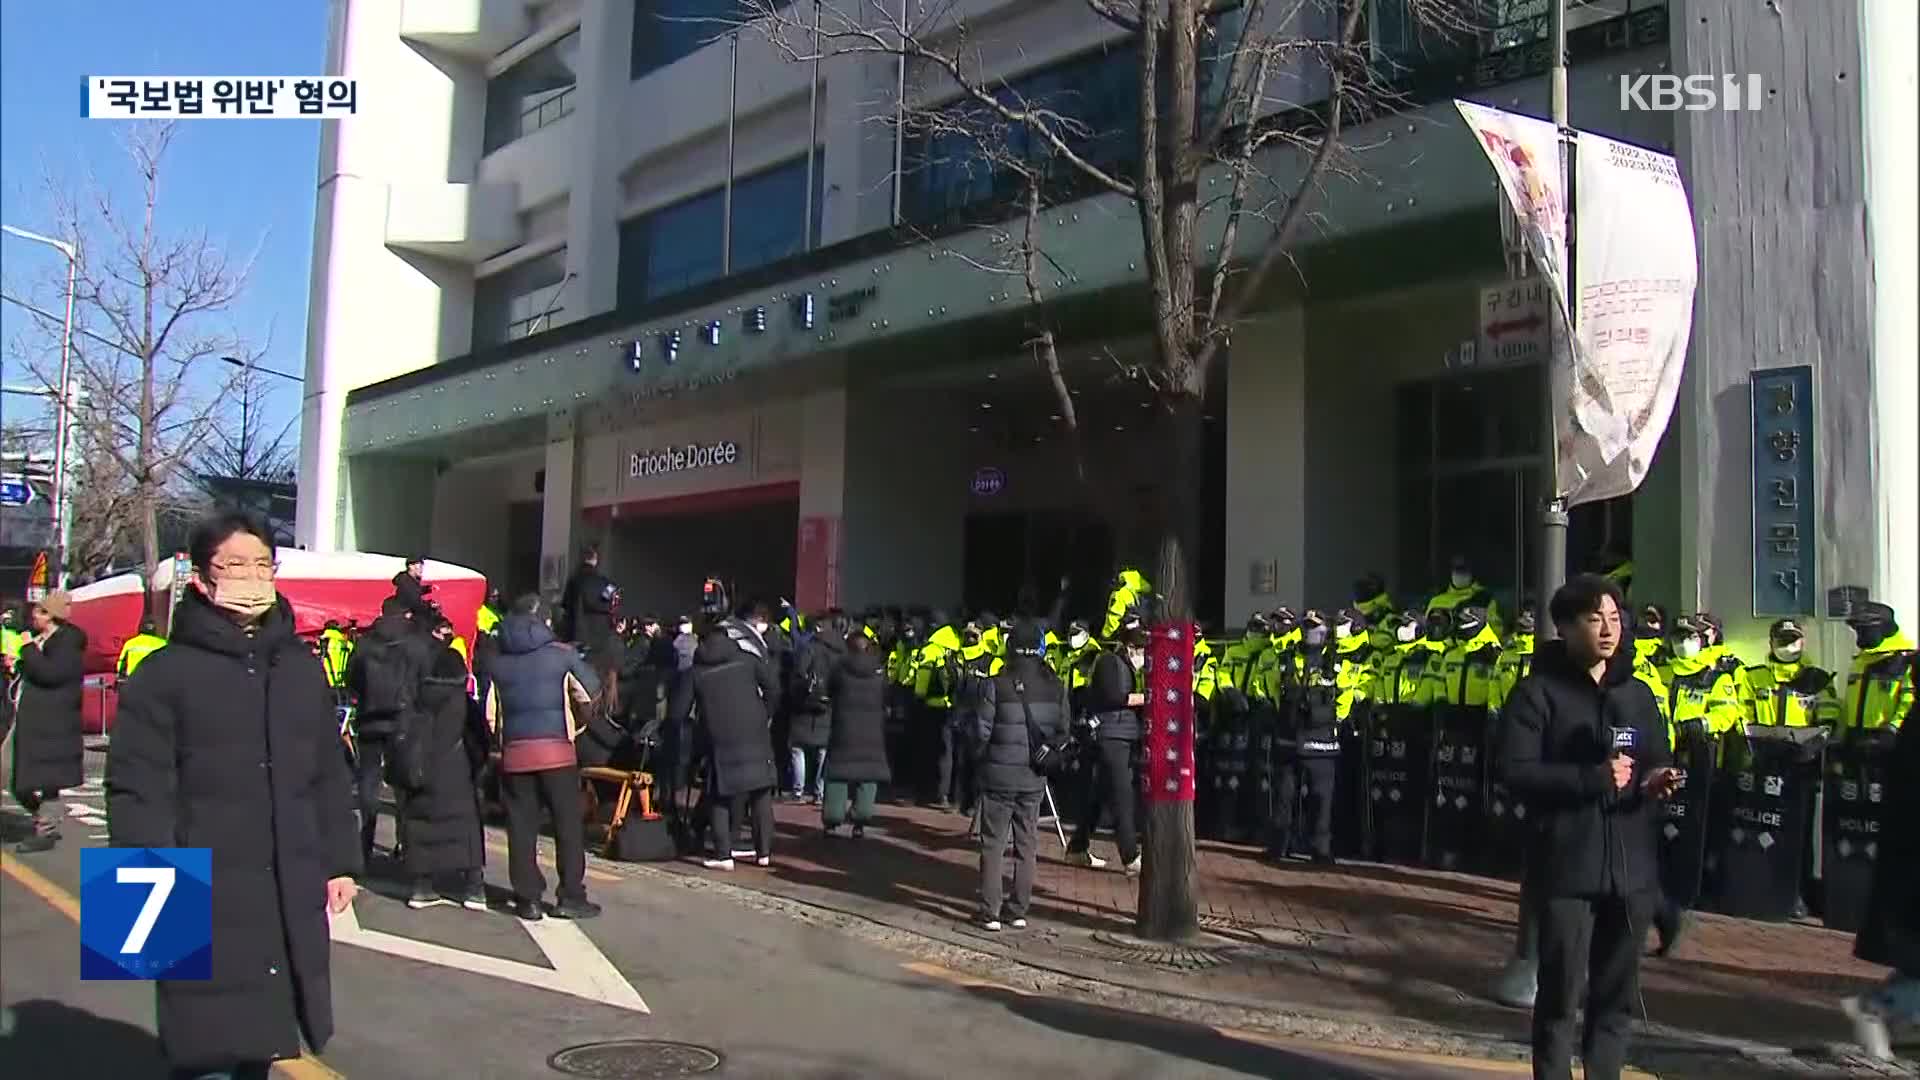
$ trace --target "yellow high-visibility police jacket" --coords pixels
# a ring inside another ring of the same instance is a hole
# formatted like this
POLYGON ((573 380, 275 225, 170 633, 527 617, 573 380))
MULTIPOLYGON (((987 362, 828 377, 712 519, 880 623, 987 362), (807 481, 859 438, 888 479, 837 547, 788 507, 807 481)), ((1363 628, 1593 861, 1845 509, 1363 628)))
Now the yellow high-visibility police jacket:
POLYGON ((1794 727, 1822 726, 1837 727, 1842 716, 1842 707, 1832 674, 1802 660, 1784 663, 1769 656, 1767 661, 1743 668, 1740 690, 1747 723, 1794 727))
POLYGON ((1915 642, 1904 633, 1896 633, 1855 657, 1849 672, 1842 714, 1843 725, 1848 729, 1871 730, 1883 728, 1898 730, 1915 701, 1915 686, 1911 671, 1915 642))
POLYGON ((116 670, 119 676, 123 678, 131 676, 137 668, 147 657, 167 644, 166 639, 155 635, 142 633, 130 638, 125 642, 119 655, 116 670))

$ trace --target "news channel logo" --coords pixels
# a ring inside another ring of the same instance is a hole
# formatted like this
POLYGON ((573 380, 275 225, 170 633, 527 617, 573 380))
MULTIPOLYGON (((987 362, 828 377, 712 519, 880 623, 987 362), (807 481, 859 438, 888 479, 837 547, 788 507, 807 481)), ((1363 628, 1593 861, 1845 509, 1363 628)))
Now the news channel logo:
POLYGON ((356 79, 315 76, 124 76, 83 76, 81 117, 95 119, 324 119, 356 114, 358 101, 356 79))
POLYGON ((81 979, 86 980, 208 980, 212 974, 211 850, 206 848, 88 848, 81 851, 80 911, 81 979))
POLYGON ((1619 78, 1619 108, 1623 111, 1697 112, 1710 111, 1758 111, 1762 106, 1764 93, 1760 74, 1734 75, 1621 74, 1619 78))

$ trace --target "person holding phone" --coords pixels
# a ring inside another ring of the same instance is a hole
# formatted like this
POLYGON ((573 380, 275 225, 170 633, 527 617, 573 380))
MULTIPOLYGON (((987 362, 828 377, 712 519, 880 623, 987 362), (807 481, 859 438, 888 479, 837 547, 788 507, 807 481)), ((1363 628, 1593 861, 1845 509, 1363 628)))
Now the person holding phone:
POLYGON ((1616 582, 1591 574, 1576 576, 1554 594, 1548 610, 1561 638, 1541 646, 1530 673, 1514 689, 1506 707, 1502 759, 1507 786, 1534 811, 1528 856, 1540 929, 1538 990, 1532 1020, 1533 1075, 1541 1080, 1571 1078, 1575 1017, 1585 996, 1585 1028, 1579 1045, 1587 1078, 1607 1080, 1620 1076, 1627 1049, 1642 943, 1660 895, 1656 803, 1672 796, 1686 780, 1684 772, 1671 768, 1667 729, 1651 689, 1634 675, 1634 653, 1623 628, 1624 599, 1616 582))

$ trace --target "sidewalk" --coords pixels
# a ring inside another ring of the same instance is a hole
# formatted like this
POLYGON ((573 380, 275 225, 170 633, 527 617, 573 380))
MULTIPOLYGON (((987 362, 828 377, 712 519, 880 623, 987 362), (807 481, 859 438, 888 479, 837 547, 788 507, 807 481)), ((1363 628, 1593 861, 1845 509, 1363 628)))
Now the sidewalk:
MULTIPOLYGON (((977 903, 977 846, 966 838, 967 818, 918 807, 881 806, 878 824, 860 841, 822 836, 815 807, 781 804, 774 867, 764 871, 745 864, 730 874, 707 873, 694 862, 663 864, 662 869, 770 893, 1062 972, 1150 991, 1268 1009, 1283 1006, 1317 1014, 1403 1020, 1524 1042, 1528 1014, 1491 1003, 1483 995, 1512 940, 1517 887, 1510 882, 1376 864, 1270 865, 1252 849, 1203 842, 1198 858, 1204 939, 1191 947, 1153 945, 1131 938, 1136 882, 1117 872, 1066 866, 1052 829, 1044 830, 1031 930, 989 935, 966 924, 977 903)), ((1766 1047, 1813 1048, 1847 1040, 1850 1030, 1833 1002, 1878 980, 1881 971, 1851 959, 1851 937, 1810 924, 1773 925, 1700 914, 1673 958, 1648 960, 1643 969, 1644 1008, 1656 1031, 1684 1043, 1723 1038, 1766 1047)), ((1112 844, 1102 839, 1094 850, 1112 858, 1112 844)))

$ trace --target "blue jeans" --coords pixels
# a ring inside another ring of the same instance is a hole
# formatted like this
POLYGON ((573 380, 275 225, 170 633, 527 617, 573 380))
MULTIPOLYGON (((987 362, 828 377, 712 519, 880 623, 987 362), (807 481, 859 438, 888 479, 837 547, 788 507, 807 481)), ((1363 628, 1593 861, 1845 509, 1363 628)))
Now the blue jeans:
POLYGON ((820 798, 823 792, 823 770, 826 757, 826 748, 808 748, 793 745, 790 749, 790 762, 792 774, 792 793, 820 798))
POLYGON ((1879 988, 1864 998, 1866 1009, 1886 1020, 1907 1023, 1920 1022, 1920 977, 1896 972, 1889 975, 1879 988))

